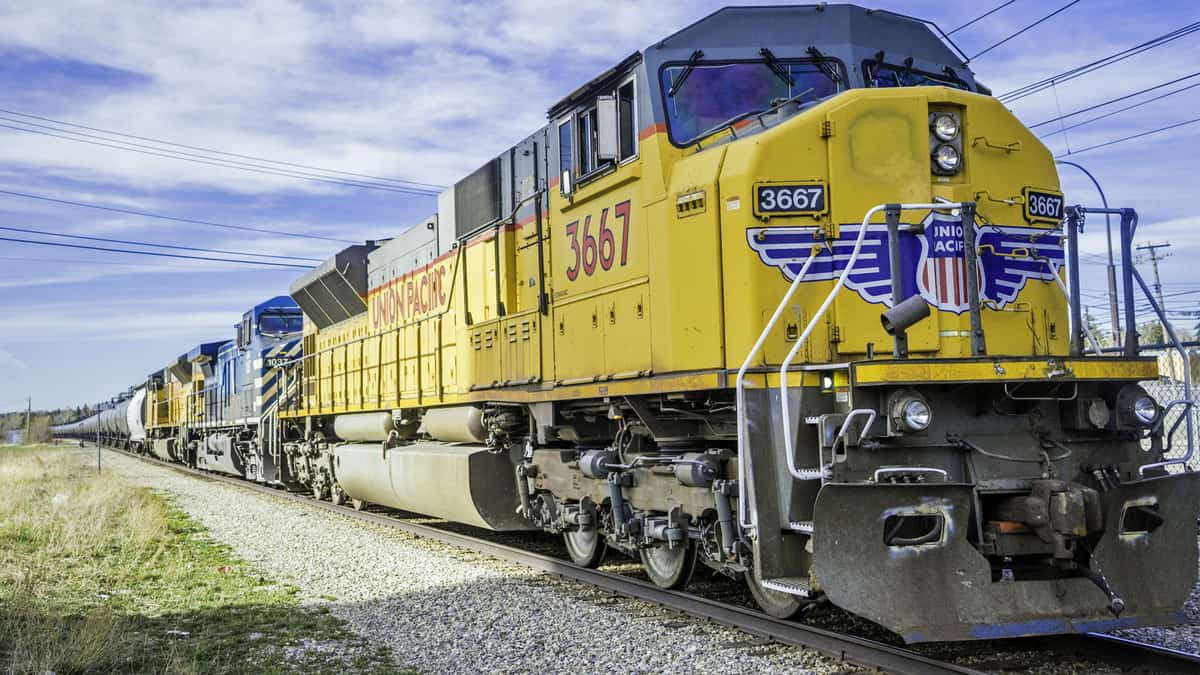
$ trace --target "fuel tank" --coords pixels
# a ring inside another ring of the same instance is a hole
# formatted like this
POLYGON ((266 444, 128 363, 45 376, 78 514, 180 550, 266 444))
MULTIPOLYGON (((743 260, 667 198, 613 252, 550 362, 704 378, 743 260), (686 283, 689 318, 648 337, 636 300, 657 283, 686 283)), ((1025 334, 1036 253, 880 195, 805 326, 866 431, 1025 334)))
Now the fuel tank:
POLYGON ((204 447, 197 457, 197 468, 236 476, 243 477, 233 458, 233 438, 226 434, 211 434, 204 441, 204 447))
POLYGON ((154 439, 150 445, 151 452, 157 457, 165 461, 171 461, 175 460, 174 453, 176 442, 174 438, 168 439, 154 439))
POLYGON ((453 407, 428 409, 422 417, 419 431, 439 441, 450 443, 481 443, 487 438, 482 421, 482 409, 471 406, 457 406, 453 407))
POLYGON ((338 438, 348 441, 384 441, 392 431, 396 430, 391 412, 375 412, 345 415, 339 415, 334 418, 334 433, 338 438))
POLYGON ((528 521, 516 513, 518 502, 513 465, 506 454, 491 454, 483 446, 432 442, 420 442, 384 450, 382 444, 346 444, 335 448, 335 470, 338 482, 349 496, 372 503, 490 529, 505 531, 534 529, 528 521))

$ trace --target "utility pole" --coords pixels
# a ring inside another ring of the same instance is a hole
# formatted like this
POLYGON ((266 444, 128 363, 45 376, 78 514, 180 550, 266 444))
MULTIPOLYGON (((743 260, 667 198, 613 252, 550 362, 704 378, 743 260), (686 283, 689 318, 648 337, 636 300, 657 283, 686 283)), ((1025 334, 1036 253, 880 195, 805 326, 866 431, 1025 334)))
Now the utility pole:
MULTIPOLYGON (((1158 261, 1170 256, 1170 253, 1165 253, 1161 255, 1157 254, 1158 249, 1163 249, 1171 247, 1171 243, 1167 242, 1161 242, 1159 243, 1145 243, 1136 247, 1139 250, 1143 250, 1147 251, 1152 263, 1155 280, 1155 292, 1159 306, 1165 317, 1167 309, 1165 305, 1160 275, 1158 261)), ((1164 323, 1162 327, 1163 333, 1163 340, 1166 341, 1166 327, 1164 323)))
MULTIPOLYGON (((1165 304, 1158 262, 1162 259, 1169 257, 1170 253, 1158 254, 1158 249, 1166 249, 1172 245, 1168 242, 1152 243, 1148 242, 1135 247, 1139 250, 1147 251, 1152 263, 1155 282, 1154 287, 1158 305, 1162 313, 1162 318, 1160 322, 1162 339, 1162 343, 1167 343, 1166 316, 1167 309, 1165 304)), ((1173 379, 1178 379, 1174 366, 1174 360, 1171 359, 1171 375, 1173 379)))

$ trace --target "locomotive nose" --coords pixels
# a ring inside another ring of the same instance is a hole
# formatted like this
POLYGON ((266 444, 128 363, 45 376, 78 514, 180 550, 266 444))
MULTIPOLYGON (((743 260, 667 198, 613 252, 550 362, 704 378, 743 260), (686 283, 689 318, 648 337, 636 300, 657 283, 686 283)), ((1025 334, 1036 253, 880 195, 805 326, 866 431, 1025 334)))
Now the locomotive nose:
POLYGON ((872 485, 831 483, 824 486, 817 497, 813 541, 813 570, 818 585, 834 603, 899 633, 908 642, 1003 638, 1043 634, 1101 631, 1178 622, 1181 607, 1190 593, 1197 552, 1193 537, 1200 500, 1200 483, 1187 475, 1126 482, 1100 492, 1067 481, 1039 480, 1026 494, 982 494, 966 483, 872 485), (1183 558, 1179 569, 1154 566, 1152 560, 1183 558), (1129 593, 1119 598, 1114 589, 1129 593))

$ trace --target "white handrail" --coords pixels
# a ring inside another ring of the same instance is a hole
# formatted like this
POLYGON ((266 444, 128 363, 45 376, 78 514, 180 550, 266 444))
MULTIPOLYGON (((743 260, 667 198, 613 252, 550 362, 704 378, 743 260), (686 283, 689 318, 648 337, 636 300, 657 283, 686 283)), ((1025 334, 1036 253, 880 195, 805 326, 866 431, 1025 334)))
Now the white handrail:
POLYGON ((854 418, 864 415, 869 417, 858 437, 857 444, 861 445, 868 435, 877 417, 877 413, 874 409, 866 408, 852 409, 846 416, 837 434, 831 447, 831 455, 828 472, 824 459, 824 443, 818 443, 818 469, 823 484, 832 470, 832 466, 836 461, 836 451, 839 440, 848 448, 848 443, 845 439, 848 434, 849 428, 854 418))
MULTIPOLYGON (((806 480, 810 477, 801 471, 796 465, 791 419, 788 401, 788 369, 809 336, 843 287, 857 260, 871 219, 875 214, 888 208, 889 204, 882 204, 871 208, 866 212, 852 252, 841 275, 828 295, 809 322, 780 366, 780 404, 784 435, 787 464, 790 473, 796 480, 806 480)), ((942 210, 962 208, 963 203, 946 203, 898 204, 899 210, 942 210)), ((893 305, 898 304, 899 298, 893 298, 893 305)), ((974 223, 968 224, 964 223, 964 227, 973 227, 974 223)))
POLYGON ((748 507, 748 492, 745 487, 749 472, 749 460, 746 439, 746 417, 744 399, 745 375, 799 287, 809 268, 821 251, 819 246, 814 245, 809 255, 752 348, 746 357, 738 372, 735 380, 738 453, 738 497, 739 525, 741 529, 756 529, 757 519, 748 507))

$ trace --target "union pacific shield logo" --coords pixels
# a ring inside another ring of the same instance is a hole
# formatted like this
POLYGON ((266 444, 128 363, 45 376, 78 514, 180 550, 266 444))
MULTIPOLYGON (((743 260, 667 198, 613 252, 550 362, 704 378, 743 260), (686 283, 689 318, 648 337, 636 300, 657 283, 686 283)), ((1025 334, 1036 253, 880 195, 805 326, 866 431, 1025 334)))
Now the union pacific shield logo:
MULTIPOLYGON (((976 239, 978 251, 977 271, 982 304, 999 310, 1013 302, 1029 279, 1052 282, 1065 261, 1062 233, 1040 228, 976 225, 976 239)), ((930 213, 920 224, 917 232, 901 231, 899 244, 902 288, 905 297, 919 293, 932 306, 942 311, 961 313, 968 309, 962 223, 958 216, 930 213)), ((751 228, 747 230, 747 243, 765 265, 778 268, 788 282, 792 282, 815 244, 822 248, 803 281, 827 281, 835 279, 842 273, 853 249, 861 223, 842 226, 838 240, 828 242, 817 239, 814 228, 782 227, 751 228)), ((873 223, 869 225, 858 261, 847 279, 846 287, 870 303, 892 306, 890 258, 888 254, 886 225, 873 223)))
POLYGON ((969 307, 966 286, 967 281, 962 222, 933 221, 927 228, 925 252, 916 268, 917 284, 921 294, 934 306, 942 310, 960 313, 969 307))

